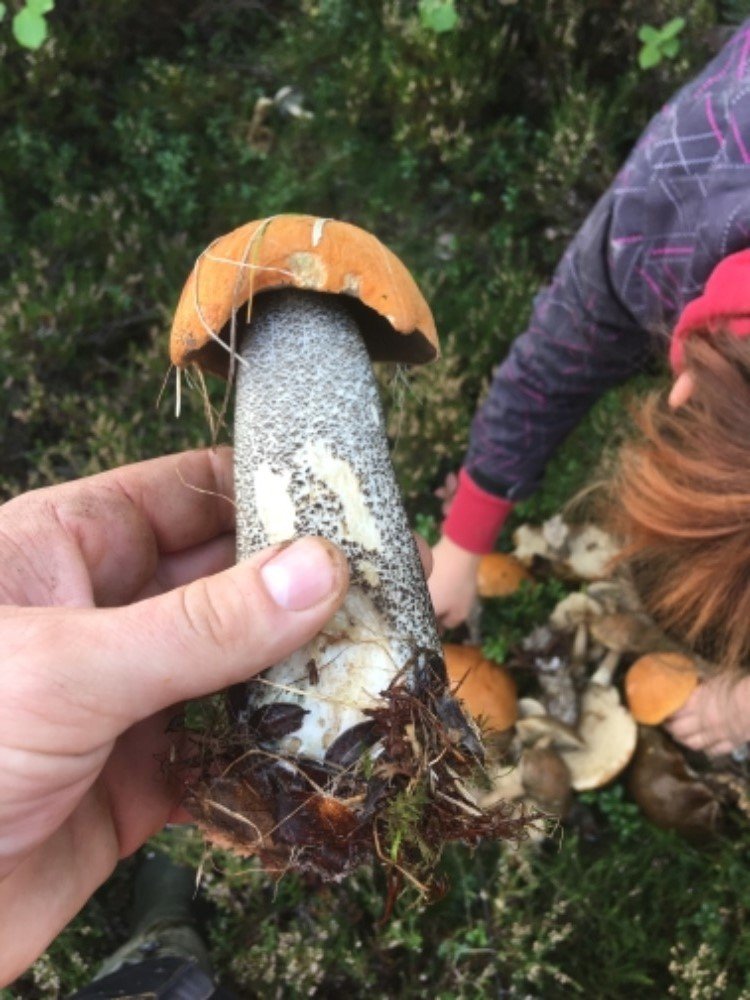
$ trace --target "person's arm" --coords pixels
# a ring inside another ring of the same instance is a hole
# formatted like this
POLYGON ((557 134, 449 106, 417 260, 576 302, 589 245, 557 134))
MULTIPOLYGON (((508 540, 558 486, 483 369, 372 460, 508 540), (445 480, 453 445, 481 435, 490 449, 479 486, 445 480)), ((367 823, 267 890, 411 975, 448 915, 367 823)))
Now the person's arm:
POLYGON ((537 296, 528 328, 512 345, 509 354, 496 372, 487 397, 474 418, 467 457, 459 476, 458 488, 442 529, 443 537, 433 551, 434 567, 430 590, 437 615, 444 625, 455 625, 466 619, 476 594, 475 574, 479 554, 491 551, 515 501, 530 496, 539 485, 545 466, 559 445, 603 393, 638 372, 652 361, 651 336, 634 320, 615 293, 609 266, 609 243, 614 196, 611 190, 597 204, 556 270, 552 283, 537 296))
POLYGON ((0 985, 12 980, 30 964, 111 872, 118 859, 129 854, 179 812, 180 782, 161 762, 180 752, 180 734, 166 731, 181 702, 221 690, 250 677, 312 639, 341 604, 349 579, 343 553, 324 540, 308 538, 270 548, 234 566, 231 454, 226 449, 188 453, 133 465, 74 483, 29 493, 0 507, 0 645, 3 651, 0 691, 0 985))
POLYGON ((615 196, 611 189, 596 205, 559 264, 550 285, 537 295, 526 331, 514 341, 507 356, 494 375, 488 395, 475 414, 464 469, 471 481, 483 490, 512 502, 528 497, 539 487, 546 465, 565 438, 604 393, 652 364, 654 356, 652 336, 633 316, 617 294, 610 264, 615 196))

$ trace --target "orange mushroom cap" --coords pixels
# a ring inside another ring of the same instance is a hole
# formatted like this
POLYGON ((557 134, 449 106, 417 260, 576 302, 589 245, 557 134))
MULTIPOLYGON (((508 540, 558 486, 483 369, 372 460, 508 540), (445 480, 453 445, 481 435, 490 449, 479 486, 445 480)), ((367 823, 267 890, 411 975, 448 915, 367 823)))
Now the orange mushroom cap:
POLYGON ((646 654, 635 661, 629 669, 625 677, 625 694, 629 709, 637 722, 649 725, 658 725, 683 706, 687 699, 699 682, 699 675, 694 661, 684 654, 668 651, 646 654))
POLYGON ((172 362, 180 368, 195 362, 202 368, 226 377, 230 353, 219 343, 229 344, 232 317, 252 301, 255 294, 273 289, 290 288, 344 295, 356 313, 360 329, 372 359, 420 363, 432 360, 440 353, 433 315, 418 287, 401 261, 373 235, 349 223, 305 215, 280 215, 248 223, 214 241, 200 255, 186 283, 173 320, 170 349, 172 362))
POLYGON ((488 729, 500 731, 510 728, 516 722, 518 715, 516 686, 509 672, 499 664, 485 658, 479 646, 455 644, 444 644, 443 650, 451 691, 465 706, 472 716, 483 721, 488 729))
POLYGON ((533 580, 532 575, 520 561, 513 556, 502 553, 490 553, 481 557, 477 572, 477 590, 480 597, 494 597, 507 596, 517 591, 523 580, 533 580))

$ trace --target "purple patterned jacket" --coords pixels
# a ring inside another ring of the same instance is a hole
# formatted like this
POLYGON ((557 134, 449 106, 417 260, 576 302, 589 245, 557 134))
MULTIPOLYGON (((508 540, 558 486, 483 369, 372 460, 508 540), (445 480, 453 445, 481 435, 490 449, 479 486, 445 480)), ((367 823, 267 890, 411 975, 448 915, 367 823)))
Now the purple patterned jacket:
POLYGON ((489 395, 475 416, 464 471, 481 492, 513 501, 530 495, 538 486, 546 464, 556 448, 603 392, 647 367, 655 355, 667 353, 668 335, 684 305, 700 294, 712 269, 725 256, 750 245, 750 21, 746 21, 718 55, 653 118, 609 189, 597 203, 557 267, 551 284, 537 295, 528 329, 516 339, 494 376, 489 395))

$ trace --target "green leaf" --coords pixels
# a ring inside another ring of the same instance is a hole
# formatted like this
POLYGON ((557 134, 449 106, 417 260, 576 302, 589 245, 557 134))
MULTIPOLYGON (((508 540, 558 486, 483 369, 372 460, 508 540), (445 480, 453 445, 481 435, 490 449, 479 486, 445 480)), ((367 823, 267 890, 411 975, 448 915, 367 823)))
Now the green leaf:
POLYGON ((644 45, 639 54, 638 59, 639 65, 641 69, 649 69, 659 64, 662 58, 661 51, 657 45, 644 45))
POLYGON ((672 38, 665 41, 661 46, 661 50, 664 55, 670 59, 676 57, 680 48, 680 42, 676 39, 672 38))
POLYGON ((455 5, 455 0, 420 0, 419 7, 420 21, 424 27, 436 33, 444 33, 454 30, 459 20, 455 5))
POLYGON ((47 25, 44 17, 26 7, 15 15, 12 24, 12 31, 18 43, 23 47, 34 50, 40 48, 47 36, 47 25))
POLYGON ((0 3, 0 20, 1 22, 4 18, 7 11, 6 5, 4 3, 0 3))
POLYGON ((656 28, 650 25, 643 25, 638 32, 638 36, 639 40, 647 44, 652 44, 659 41, 659 33, 656 28))
POLYGON ((665 40, 673 38, 681 32, 685 26, 686 20, 682 17, 675 17, 661 28, 661 37, 665 40))

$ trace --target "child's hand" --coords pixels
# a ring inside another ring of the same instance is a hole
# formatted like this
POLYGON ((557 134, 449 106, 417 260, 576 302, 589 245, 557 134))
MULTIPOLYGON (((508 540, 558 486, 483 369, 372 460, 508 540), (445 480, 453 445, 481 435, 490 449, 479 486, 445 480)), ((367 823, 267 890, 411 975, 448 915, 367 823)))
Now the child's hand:
POLYGON ((675 739, 694 750, 699 750, 715 756, 729 753, 738 746, 750 740, 750 677, 744 677, 738 681, 724 677, 716 677, 700 684, 693 692, 684 706, 665 723, 665 727, 675 739))
POLYGON ((444 535, 433 549, 433 567, 429 582, 429 589, 436 615, 440 624, 446 627, 455 627, 466 620, 476 599, 477 591, 476 579, 480 556, 469 552, 459 546, 444 535))

